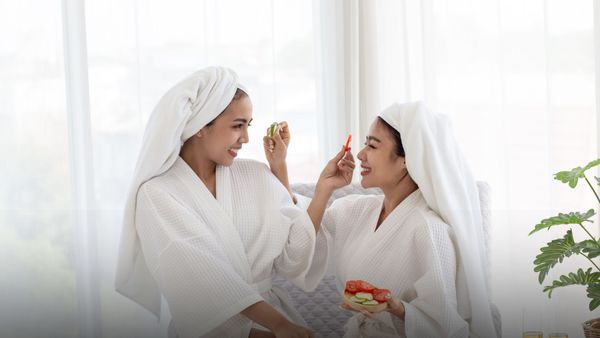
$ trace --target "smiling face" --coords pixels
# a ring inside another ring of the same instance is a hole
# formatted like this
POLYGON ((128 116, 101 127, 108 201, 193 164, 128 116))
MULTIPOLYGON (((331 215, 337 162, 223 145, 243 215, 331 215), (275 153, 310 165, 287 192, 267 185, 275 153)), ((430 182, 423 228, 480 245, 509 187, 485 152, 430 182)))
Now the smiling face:
POLYGON ((406 173, 405 157, 401 156, 397 154, 397 144, 392 134, 387 126, 378 117, 371 125, 363 149, 357 154, 357 158, 361 161, 361 174, 362 178, 361 183, 362 187, 366 188, 375 187, 384 188, 396 186, 400 180, 406 173))
POLYGON ((250 99, 247 95, 242 95, 238 98, 234 98, 225 110, 214 120, 208 125, 202 128, 196 135, 199 139, 199 150, 204 158, 218 165, 226 166, 230 166, 240 150, 243 144, 249 142, 248 129, 252 120, 252 103, 250 99))

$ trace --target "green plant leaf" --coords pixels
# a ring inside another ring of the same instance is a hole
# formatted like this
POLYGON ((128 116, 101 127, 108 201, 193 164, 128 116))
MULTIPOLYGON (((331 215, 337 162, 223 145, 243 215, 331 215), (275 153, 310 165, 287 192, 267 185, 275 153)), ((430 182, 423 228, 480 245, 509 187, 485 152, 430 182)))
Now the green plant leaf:
POLYGON ((530 235, 540 230, 545 229, 550 229, 553 225, 570 224, 583 224, 583 222, 593 222, 589 219, 595 215, 595 209, 589 209, 586 213, 575 212, 571 212, 567 214, 561 213, 560 212, 558 216, 554 216, 543 220, 538 224, 534 228, 529 234, 530 235))
POLYGON ((596 282, 589 284, 586 290, 587 292, 587 297, 591 299, 589 306, 590 311, 594 310, 596 308, 600 305, 600 283, 596 282))
POLYGON ((600 177, 595 176, 594 178, 595 178, 598 185, 600 185, 600 177))
POLYGON ((560 239, 556 239, 547 243, 547 246, 543 247, 539 250, 542 252, 537 255, 534 261, 534 272, 539 272, 538 279, 539 283, 542 284, 550 269, 558 263, 563 261, 564 258, 567 257, 581 249, 574 241, 571 230, 569 229, 564 237, 560 239))
POLYGON ((585 167, 576 167, 569 171, 562 171, 555 173, 554 178, 563 182, 564 183, 568 183, 571 188, 575 188, 577 184, 579 179, 584 178, 584 174, 587 170, 596 166, 600 165, 600 159, 597 159, 587 164, 585 167))
MULTIPOLYGON (((552 282, 552 284, 544 287, 543 292, 548 292, 548 297, 550 298, 552 293, 556 288, 563 287, 571 285, 581 285, 588 286, 587 290, 589 298, 596 299, 600 300, 600 272, 592 272, 592 268, 589 268, 585 271, 581 268, 575 273, 572 272, 567 275, 561 275, 559 279, 552 282)), ((592 305, 590 302, 590 308, 592 305)))
POLYGON ((591 259, 600 256, 600 245, 597 241, 591 240, 586 240, 579 243, 578 244, 581 248, 581 252, 588 256, 591 259))

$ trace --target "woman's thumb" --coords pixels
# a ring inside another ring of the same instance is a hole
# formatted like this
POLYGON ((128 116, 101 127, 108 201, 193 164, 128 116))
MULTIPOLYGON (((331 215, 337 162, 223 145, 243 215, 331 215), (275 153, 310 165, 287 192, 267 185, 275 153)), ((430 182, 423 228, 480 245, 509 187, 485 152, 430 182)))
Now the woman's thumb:
POLYGON ((332 161, 336 162, 336 163, 340 161, 344 156, 345 152, 345 146, 342 146, 341 151, 336 154, 334 158, 332 158, 332 161))

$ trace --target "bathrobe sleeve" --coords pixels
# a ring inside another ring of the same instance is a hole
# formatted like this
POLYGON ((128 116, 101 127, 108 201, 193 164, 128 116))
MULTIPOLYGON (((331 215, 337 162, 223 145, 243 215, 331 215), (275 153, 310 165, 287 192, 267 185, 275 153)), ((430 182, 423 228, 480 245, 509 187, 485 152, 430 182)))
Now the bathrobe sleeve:
MULTIPOLYGON (((346 210, 348 202, 344 199, 337 199, 330 207, 326 209, 322 219, 320 230, 316 235, 315 243, 315 247, 310 267, 304 274, 305 280, 310 281, 310 288, 305 288, 305 291, 313 291, 319 284, 324 277, 328 270, 333 253, 333 243, 336 225, 336 219, 339 219, 340 214, 346 210)), ((297 202, 296 206, 306 211, 312 199, 296 193, 297 202)))
POLYGON ((206 225, 203 219, 192 212, 174 197, 149 181, 140 188, 137 199, 136 225, 146 263, 160 289, 167 300, 179 337, 219 336, 248 336, 250 321, 239 313, 249 306, 262 300, 261 296, 234 270, 222 248, 226 243, 219 243, 206 225))
MULTIPOLYGON (((273 226, 288 227, 288 237, 281 253, 274 262, 274 268, 276 273, 291 281, 300 288, 306 291, 312 291, 317 287, 319 280, 315 279, 309 272, 311 270, 315 248, 316 234, 314 227, 306 209, 294 203, 289 193, 281 183, 272 173, 266 165, 261 164, 257 174, 263 175, 265 182, 272 197, 264 211, 269 217, 267 218, 280 219, 273 226), (271 205, 275 203, 275 208, 271 205)), ((269 219, 267 223, 271 223, 269 219)), ((315 269, 319 269, 318 265, 315 269)))
POLYGON ((456 256, 450 227, 437 218, 420 226, 416 226, 412 240, 417 250, 413 251, 414 257, 414 264, 419 267, 422 274, 413 285, 417 296, 409 302, 403 301, 405 308, 405 317, 404 322, 392 315, 393 321, 397 330, 405 332, 406 337, 469 337, 469 326, 458 313, 455 287, 456 269, 456 256))

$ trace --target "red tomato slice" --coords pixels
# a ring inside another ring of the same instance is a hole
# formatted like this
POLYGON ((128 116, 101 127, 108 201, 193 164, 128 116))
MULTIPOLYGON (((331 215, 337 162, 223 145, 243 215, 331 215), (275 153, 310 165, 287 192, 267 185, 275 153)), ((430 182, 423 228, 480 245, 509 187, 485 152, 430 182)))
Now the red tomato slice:
POLYGON ((345 291, 354 294, 357 292, 358 292, 358 281, 351 280, 346 282, 345 291))
POLYGON ((387 302, 390 298, 391 300, 391 293, 389 290, 385 289, 376 289, 373 292, 373 296, 375 301, 376 300, 379 302, 387 302))
POLYGON ((366 292, 371 293, 375 288, 374 286, 367 282, 362 280, 358 280, 358 290, 361 292, 366 292))

